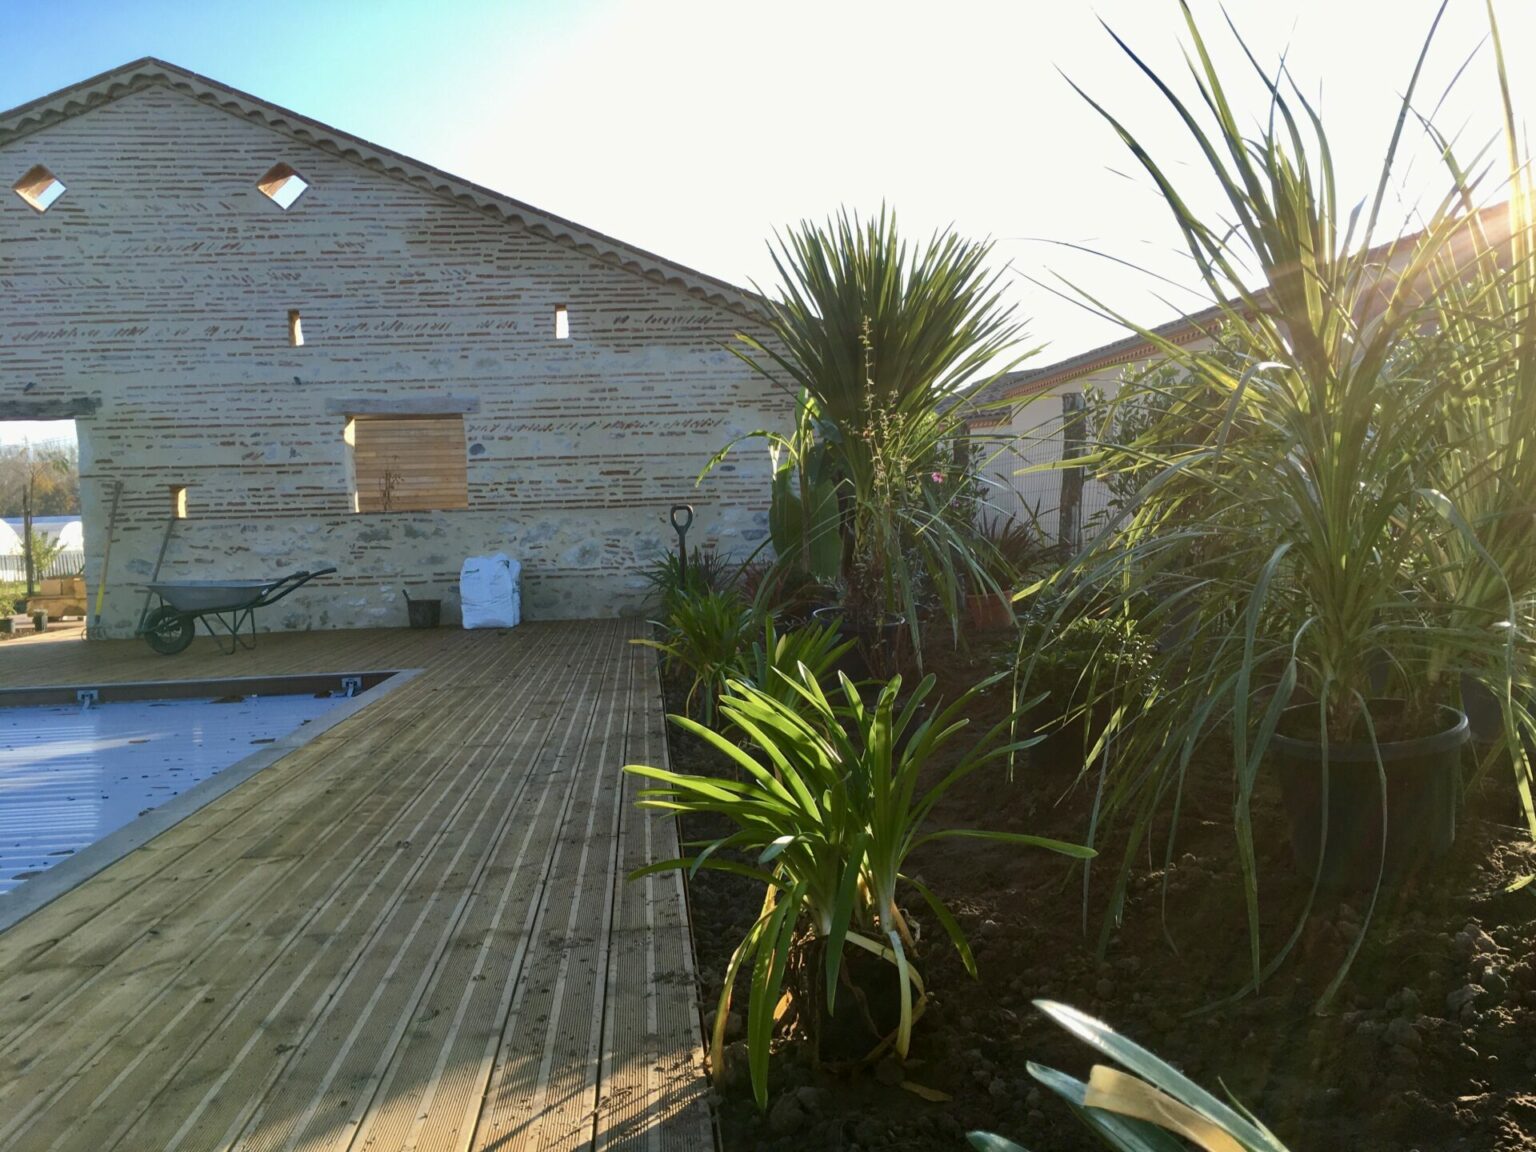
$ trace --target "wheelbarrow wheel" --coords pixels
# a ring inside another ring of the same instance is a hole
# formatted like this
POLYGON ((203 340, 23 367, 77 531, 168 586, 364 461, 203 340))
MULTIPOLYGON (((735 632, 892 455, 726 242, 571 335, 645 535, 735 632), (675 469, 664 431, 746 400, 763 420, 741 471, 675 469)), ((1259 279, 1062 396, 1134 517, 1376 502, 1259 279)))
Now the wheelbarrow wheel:
POLYGON ((195 635, 195 618, 184 614, 169 606, 161 606, 150 613, 145 622, 143 632, 148 643, 158 654, 173 655, 181 652, 189 646, 195 635))

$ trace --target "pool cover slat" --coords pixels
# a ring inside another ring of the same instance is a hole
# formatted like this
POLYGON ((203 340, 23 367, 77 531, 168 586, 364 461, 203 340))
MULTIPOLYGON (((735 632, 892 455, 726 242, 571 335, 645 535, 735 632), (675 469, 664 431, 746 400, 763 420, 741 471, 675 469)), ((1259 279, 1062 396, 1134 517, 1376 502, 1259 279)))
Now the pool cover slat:
POLYGON ((0 899, 19 884, 233 764, 336 706, 337 701, 306 694, 246 698, 228 703, 194 700, 107 703, 92 708, 57 706, 0 708, 0 899))

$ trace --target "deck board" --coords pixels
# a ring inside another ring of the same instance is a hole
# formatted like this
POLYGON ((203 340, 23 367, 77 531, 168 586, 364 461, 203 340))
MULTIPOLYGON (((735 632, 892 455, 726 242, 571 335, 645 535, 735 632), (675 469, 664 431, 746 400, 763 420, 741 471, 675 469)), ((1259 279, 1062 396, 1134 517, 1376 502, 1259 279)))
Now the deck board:
POLYGON ((416 668, 423 672, 0 935, 0 1147, 26 1152, 246 1149, 250 1152, 538 1150, 620 1146, 703 1152, 711 1148, 682 884, 672 875, 626 885, 628 870, 677 850, 672 825, 639 814, 622 763, 665 756, 654 664, 621 621, 529 625, 509 633, 379 631, 262 636, 256 649, 227 658, 201 639, 183 657, 161 658, 130 642, 53 641, 0 647, 0 687, 416 668))
MULTIPOLYGON (((611 934, 601 1093, 595 1118, 595 1149, 655 1152, 689 1152, 711 1124, 705 1082, 698 1074, 696 1039, 699 1027, 694 995, 695 982, 682 874, 653 875, 633 883, 624 881, 629 872, 648 863, 677 857, 679 846, 674 822, 634 807, 642 781, 629 777, 624 783, 623 822, 617 845, 621 863, 614 880, 615 924, 611 934)), ((636 674, 640 687, 633 702, 626 762, 668 765, 659 689, 652 677, 636 674)), ((644 657, 637 651, 631 658, 638 664, 644 657)))

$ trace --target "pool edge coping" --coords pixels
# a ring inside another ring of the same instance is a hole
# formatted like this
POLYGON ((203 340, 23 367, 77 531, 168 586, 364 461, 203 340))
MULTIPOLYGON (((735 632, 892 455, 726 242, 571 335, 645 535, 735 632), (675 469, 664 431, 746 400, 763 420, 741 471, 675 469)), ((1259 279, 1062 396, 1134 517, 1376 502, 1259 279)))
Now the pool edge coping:
MULTIPOLYGON (((0 899, 0 935, 261 772, 421 675, 423 668, 393 670, 386 680, 346 700, 266 746, 219 771, 28 880, 0 899)), ((352 675, 348 673, 323 673, 324 677, 352 675)))

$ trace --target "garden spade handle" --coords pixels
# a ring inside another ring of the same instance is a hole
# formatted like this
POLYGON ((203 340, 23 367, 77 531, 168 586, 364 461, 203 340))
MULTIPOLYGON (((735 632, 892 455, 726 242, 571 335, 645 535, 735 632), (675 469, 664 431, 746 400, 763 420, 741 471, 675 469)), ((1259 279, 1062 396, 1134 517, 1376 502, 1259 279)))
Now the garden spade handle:
POLYGON ((679 537, 679 579, 680 587, 685 587, 687 582, 687 569, 688 561, 686 545, 686 535, 694 519, 694 508, 687 504, 676 504, 670 510, 670 520, 679 537))

